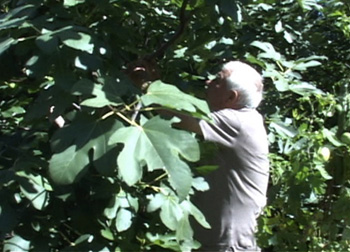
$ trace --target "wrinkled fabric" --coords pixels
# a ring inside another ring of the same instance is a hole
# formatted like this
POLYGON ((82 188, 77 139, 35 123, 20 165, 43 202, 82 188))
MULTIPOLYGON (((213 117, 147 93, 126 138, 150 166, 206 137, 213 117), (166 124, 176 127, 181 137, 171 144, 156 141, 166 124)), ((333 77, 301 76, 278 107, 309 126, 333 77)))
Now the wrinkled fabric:
POLYGON ((220 167, 206 177, 210 190, 199 193, 194 197, 194 202, 204 214, 212 229, 206 229, 194 223, 195 238, 203 245, 199 251, 234 251, 259 251, 254 236, 257 224, 256 220, 266 203, 266 194, 269 174, 268 143, 262 116, 254 109, 245 108, 240 110, 226 109, 211 113, 215 123, 209 123, 203 120, 199 122, 205 140, 216 143, 219 149, 214 162, 220 167))

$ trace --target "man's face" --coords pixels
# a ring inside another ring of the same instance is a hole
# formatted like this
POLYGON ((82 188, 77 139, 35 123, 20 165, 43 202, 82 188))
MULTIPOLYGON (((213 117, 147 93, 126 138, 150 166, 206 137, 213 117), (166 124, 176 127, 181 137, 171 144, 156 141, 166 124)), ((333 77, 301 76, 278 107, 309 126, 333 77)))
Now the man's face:
POLYGON ((228 91, 227 86, 225 78, 227 73, 226 73, 222 71, 217 74, 217 75, 215 79, 206 81, 207 89, 206 95, 206 99, 211 110, 214 111, 220 110, 226 108, 226 102, 230 94, 229 89, 228 91))

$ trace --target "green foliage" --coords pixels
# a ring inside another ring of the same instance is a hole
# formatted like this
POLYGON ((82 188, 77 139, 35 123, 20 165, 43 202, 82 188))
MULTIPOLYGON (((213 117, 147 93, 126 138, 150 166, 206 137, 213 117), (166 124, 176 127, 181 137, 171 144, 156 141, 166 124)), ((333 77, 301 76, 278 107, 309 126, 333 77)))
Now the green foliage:
POLYGON ((269 251, 349 251, 350 230, 349 208, 350 198, 350 148, 348 135, 350 131, 349 48, 349 4, 345 1, 293 1, 165 0, 159 1, 107 0, 21 1, 0 1, 0 97, 0 237, 2 250, 29 251, 185 251, 200 247, 192 237, 191 218, 209 228, 204 216, 191 202, 192 194, 208 189, 208 184, 198 175, 216 169, 207 161, 216 148, 202 142, 191 134, 172 127, 177 118, 167 119, 157 116, 160 109, 170 109, 209 121, 206 102, 194 97, 203 97, 203 80, 216 71, 221 63, 233 58, 245 60, 261 70, 265 78, 265 99, 260 109, 266 119, 270 143, 271 181, 268 193, 268 205, 259 221, 259 245, 269 251), (154 82, 143 92, 134 87, 125 74, 128 65, 140 58, 157 62, 163 80, 154 82))

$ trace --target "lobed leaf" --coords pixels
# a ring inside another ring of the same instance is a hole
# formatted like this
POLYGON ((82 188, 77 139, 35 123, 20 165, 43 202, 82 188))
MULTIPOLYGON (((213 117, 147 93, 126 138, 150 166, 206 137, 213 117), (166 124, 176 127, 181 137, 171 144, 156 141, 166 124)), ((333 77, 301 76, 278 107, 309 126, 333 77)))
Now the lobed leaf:
POLYGON ((111 120, 97 121, 93 118, 82 116, 71 124, 57 131, 52 138, 52 148, 57 153, 53 155, 50 161, 49 168, 49 173, 54 182, 61 184, 70 184, 77 180, 83 173, 86 167, 90 164, 89 154, 92 150, 92 161, 98 171, 103 174, 109 174, 113 171, 115 166, 113 160, 108 154, 108 153, 114 148, 108 145, 108 137, 123 125, 118 121, 111 120))
POLYGON ((128 185, 134 185, 142 176, 142 169, 143 165, 147 165, 148 170, 163 169, 167 170, 169 174, 169 179, 174 189, 176 189, 181 198, 185 198, 188 194, 192 183, 192 176, 189 167, 185 162, 181 160, 180 156, 190 161, 195 161, 199 159, 199 148, 198 144, 194 138, 190 133, 172 128, 171 123, 173 122, 164 120, 157 116, 147 121, 140 127, 133 126, 122 128, 110 136, 109 144, 123 143, 124 147, 119 155, 117 160, 119 171, 121 176, 128 185))
POLYGON ((53 155, 50 161, 49 166, 49 175, 55 183, 63 185, 71 184, 75 182, 83 173, 85 169, 89 163, 89 158, 86 152, 86 150, 82 149, 79 150, 74 144, 62 152, 53 155))

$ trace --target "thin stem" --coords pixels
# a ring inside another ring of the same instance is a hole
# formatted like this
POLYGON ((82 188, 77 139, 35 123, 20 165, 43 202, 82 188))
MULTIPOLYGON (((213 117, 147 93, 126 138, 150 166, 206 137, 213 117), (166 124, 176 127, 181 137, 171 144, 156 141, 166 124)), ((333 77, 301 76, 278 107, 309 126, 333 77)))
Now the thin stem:
POLYGON ((101 117, 103 118, 101 119, 105 119, 114 114, 115 114, 131 125, 138 127, 141 129, 143 128, 139 125, 133 120, 131 120, 125 116, 125 115, 118 111, 113 107, 111 106, 107 106, 112 110, 101 117))
POLYGON ((65 241, 66 239, 66 243, 67 241, 70 245, 71 246, 76 246, 76 244, 74 242, 70 241, 68 237, 60 231, 57 232, 62 236, 65 241))
POLYGON ((136 105, 135 110, 132 116, 131 120, 134 121, 135 121, 135 120, 137 117, 142 107, 142 103, 141 101, 136 105))
POLYGON ((156 178, 151 182, 148 184, 152 184, 160 180, 168 175, 168 173, 166 172, 162 174, 156 178))
POLYGON ((142 130, 144 129, 134 121, 131 120, 121 113, 120 112, 116 112, 116 116, 117 115, 121 118, 128 123, 133 126, 135 126, 142 130))
POLYGON ((110 116, 114 115, 116 113, 113 111, 109 111, 109 112, 103 115, 101 119, 103 120, 109 117, 110 116))

